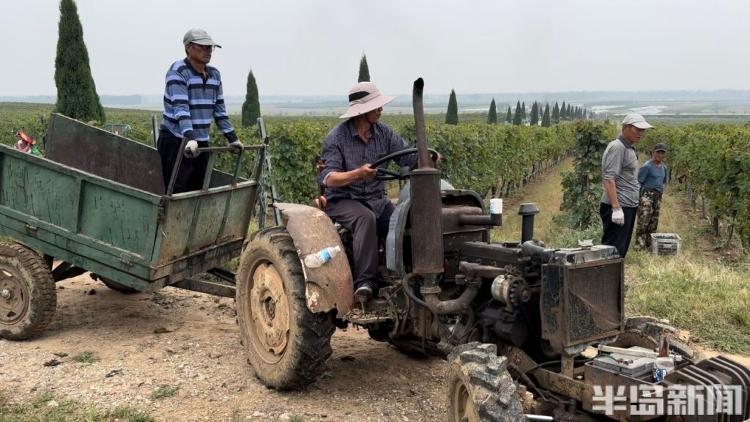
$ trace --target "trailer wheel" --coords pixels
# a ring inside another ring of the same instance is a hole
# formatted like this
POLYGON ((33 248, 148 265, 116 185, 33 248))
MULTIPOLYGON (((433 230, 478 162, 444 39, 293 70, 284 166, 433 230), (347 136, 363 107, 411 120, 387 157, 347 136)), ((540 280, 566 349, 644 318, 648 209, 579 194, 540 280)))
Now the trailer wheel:
POLYGON ((0 337, 10 340, 25 340, 39 335, 53 319, 56 309, 56 298, 55 283, 44 261, 39 255, 27 248, 17 243, 11 242, 0 242, 0 337))
POLYGON ((255 370, 257 377, 267 386, 282 389, 296 389, 304 387, 313 382, 324 372, 326 362, 332 353, 330 339, 335 329, 332 313, 311 313, 306 305, 305 284, 301 263, 291 237, 285 229, 276 227, 262 231, 248 244, 243 252, 238 272, 236 297, 241 338, 250 363, 255 370))
POLYGON ((140 292, 137 290, 119 283, 107 278, 101 277, 97 277, 101 282, 110 289, 114 290, 123 294, 134 294, 140 292))
POLYGON ((497 347, 493 344, 470 343, 462 346, 449 357, 450 366, 448 376, 448 421, 453 422, 514 422, 526 420, 523 411, 521 402, 517 394, 515 385, 507 370, 507 359, 497 355, 497 347))

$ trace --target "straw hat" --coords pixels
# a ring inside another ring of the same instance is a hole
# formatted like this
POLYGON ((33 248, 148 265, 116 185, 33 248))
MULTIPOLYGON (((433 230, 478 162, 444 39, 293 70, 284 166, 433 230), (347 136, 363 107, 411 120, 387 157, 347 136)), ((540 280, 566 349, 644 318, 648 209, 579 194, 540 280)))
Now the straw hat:
POLYGON ((381 95, 374 83, 370 82, 359 82, 349 91, 349 109, 339 118, 350 118, 378 109, 391 101, 396 97, 381 95))

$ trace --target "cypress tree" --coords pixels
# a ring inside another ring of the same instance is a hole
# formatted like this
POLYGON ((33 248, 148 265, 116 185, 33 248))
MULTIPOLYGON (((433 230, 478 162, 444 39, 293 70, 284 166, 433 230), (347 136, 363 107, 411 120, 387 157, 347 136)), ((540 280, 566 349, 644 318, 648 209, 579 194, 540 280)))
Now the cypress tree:
POLYGON ((511 108, 509 105, 507 109, 506 119, 506 123, 510 124, 513 122, 512 111, 511 113, 511 108))
POLYGON ((525 104, 525 102, 524 101, 521 105, 521 110, 522 122, 525 122, 527 118, 525 104))
POLYGON ((565 102, 563 101, 560 111, 560 120, 562 121, 567 120, 567 107, 565 102))
POLYGON ((560 121, 560 109, 558 103, 556 102, 554 106, 552 111, 551 120, 552 124, 558 124, 560 121))
POLYGON ((458 110, 456 96, 455 91, 451 89, 445 123, 447 124, 456 125, 458 124, 458 110))
POLYGON ((366 55, 363 53, 360 61, 359 68, 358 82, 365 82, 365 81, 369 82, 370 78, 369 67, 367 62, 366 55))
POLYGON ((521 103, 517 102, 513 119, 513 125, 520 125, 523 123, 523 119, 521 109, 521 103))
POLYGON ((538 106, 537 102, 534 102, 531 109, 530 116, 530 125, 533 126, 537 126, 539 123, 539 113, 538 106))
POLYGON ((551 127, 550 111, 548 102, 545 106, 541 123, 542 127, 551 127))
POLYGON ((566 113, 568 120, 573 120, 574 116, 573 117, 573 112, 571 104, 568 104, 568 109, 566 113))
POLYGON ((496 104, 494 98, 493 98, 490 105, 487 122, 490 124, 497 124, 497 115, 496 104))
POLYGON ((58 39, 55 63, 55 80, 57 91, 57 99, 55 111, 69 117, 85 121, 95 120, 102 123, 105 121, 105 116, 90 69, 88 53, 84 42, 82 27, 74 0, 61 0, 59 7, 60 11, 60 19, 58 27, 58 39))
POLYGON ((250 70, 247 78, 246 97, 242 107, 242 125, 246 127, 252 126, 257 122, 257 118, 261 115, 260 111, 259 96, 256 80, 252 71, 250 70))

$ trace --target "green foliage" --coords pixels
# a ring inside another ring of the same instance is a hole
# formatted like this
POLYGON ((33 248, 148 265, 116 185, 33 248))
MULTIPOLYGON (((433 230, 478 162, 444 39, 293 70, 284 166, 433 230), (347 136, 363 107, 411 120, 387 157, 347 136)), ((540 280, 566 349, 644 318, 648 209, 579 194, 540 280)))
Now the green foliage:
POLYGON ((445 123, 452 125, 458 125, 458 109, 455 91, 451 90, 446 116, 445 123))
MULTIPOLYGON (((534 165, 549 160, 555 160, 565 155, 572 146, 573 134, 569 126, 563 125, 553 128, 528 127, 524 126, 500 126, 470 123, 459 126, 427 124, 427 133, 430 146, 441 152, 443 159, 441 166, 442 176, 451 182, 454 186, 473 190, 482 194, 491 191, 497 195, 501 195, 521 186, 523 182, 533 171, 534 165)), ((401 133, 408 139, 413 139, 413 125, 401 133)))
POLYGON ((702 123, 682 126, 669 126, 659 125, 649 132, 641 150, 650 151, 655 142, 666 142, 670 149, 667 163, 671 168, 672 178, 689 183, 695 191, 706 198, 707 207, 711 215, 733 222, 735 231, 739 236, 745 250, 750 249, 750 207, 748 203, 750 196, 750 126, 741 127, 725 124, 709 124, 702 123))
POLYGON ((242 106, 242 126, 246 127, 255 125, 260 114, 259 94, 257 84, 252 70, 250 70, 248 74, 245 100, 242 106))
POLYGON ((79 363, 90 364, 91 364, 99 360, 93 352, 88 351, 84 351, 72 357, 72 360, 79 363))
POLYGON ((523 116, 520 102, 521 101, 517 102, 512 124, 517 126, 522 124, 523 122, 523 116))
POLYGON ((57 98, 56 111, 67 116, 84 121, 96 121, 102 124, 105 120, 105 116, 90 69, 88 53, 83 38, 83 32, 74 0, 60 0, 60 18, 58 32, 57 54, 55 61, 55 80, 57 91, 57 98))
POLYGON ((496 104, 494 98, 493 98, 490 105, 487 122, 490 124, 496 124, 497 122, 497 113, 496 104))
POLYGON ((561 207, 567 217, 568 226, 574 229, 585 230, 597 224, 599 203, 602 195, 601 176, 601 158, 606 145, 612 137, 608 135, 609 126, 601 122, 576 122, 575 127, 574 170, 563 175, 563 201, 561 207))
POLYGON ((560 117, 559 115, 560 121, 568 120, 568 114, 567 116, 568 110, 566 103, 563 101, 562 105, 560 109, 560 117))
POLYGON ((551 123, 554 124, 558 124, 560 121, 560 110, 559 106, 557 102, 556 101, 552 111, 551 118, 551 123))
POLYGON ((369 67, 367 61, 366 56, 363 52, 360 62, 359 67, 358 82, 368 82, 372 79, 370 79, 369 67))
POLYGON ((513 123, 513 118, 510 105, 508 107, 506 115, 506 123, 510 124, 513 123))
POLYGON ((551 126, 550 113, 549 104, 546 104, 544 110, 541 123, 542 127, 549 127, 551 126))
POLYGON ((539 123, 539 111, 537 102, 534 102, 531 109, 530 116, 530 124, 533 126, 537 126, 539 123))
POLYGON ((521 116, 523 121, 525 122, 527 119, 527 115, 526 110, 525 103, 524 101, 521 105, 521 111, 522 115, 521 116))

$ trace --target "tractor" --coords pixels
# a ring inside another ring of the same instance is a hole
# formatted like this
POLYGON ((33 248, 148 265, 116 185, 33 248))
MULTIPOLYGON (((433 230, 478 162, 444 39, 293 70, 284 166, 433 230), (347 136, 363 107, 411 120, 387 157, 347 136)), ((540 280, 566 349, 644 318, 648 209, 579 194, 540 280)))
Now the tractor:
MULTIPOLYGON (((655 399, 644 392, 686 386, 721 387, 740 386, 735 410, 689 420, 743 420, 750 417, 750 369, 722 356, 698 362, 689 348, 676 338, 674 329, 652 318, 626 318, 624 310, 624 262, 613 246, 591 245, 573 248, 552 248, 533 238, 534 215, 540 211, 533 203, 522 204, 518 212, 523 216, 520 241, 490 243, 490 229, 502 224, 502 208, 496 200, 488 210, 482 197, 473 191, 457 189, 441 178, 428 150, 422 102, 423 79, 414 82, 413 103, 416 128, 416 148, 399 151, 375 162, 379 178, 405 181, 391 218, 387 238, 379 243, 381 284, 377 296, 368 302, 355 303, 352 284, 350 235, 317 207, 300 204, 276 203, 283 224, 257 232, 245 243, 238 271, 236 296, 241 338, 250 364, 263 384, 278 389, 300 389, 315 381, 322 373, 332 352, 330 339, 335 330, 351 324, 365 328, 374 340, 388 342, 404 352, 441 355, 449 358, 447 410, 449 421, 587 420, 684 420, 668 414, 636 415, 638 399, 655 399), (615 389, 636 387, 641 396, 629 396, 626 404, 610 410, 596 404, 608 386, 615 389), (306 268, 303 257, 333 245, 344 251, 323 266, 306 268), (384 164, 402 154, 418 154, 418 167, 411 171, 389 171, 384 164)), ((692 398, 704 405, 709 396, 692 398)), ((656 399, 666 403, 667 395, 656 399)))

